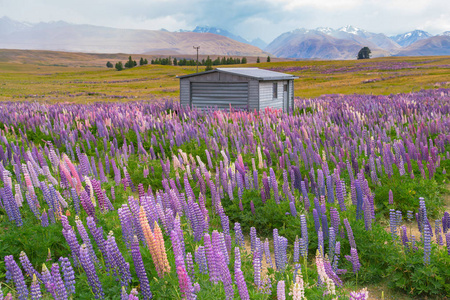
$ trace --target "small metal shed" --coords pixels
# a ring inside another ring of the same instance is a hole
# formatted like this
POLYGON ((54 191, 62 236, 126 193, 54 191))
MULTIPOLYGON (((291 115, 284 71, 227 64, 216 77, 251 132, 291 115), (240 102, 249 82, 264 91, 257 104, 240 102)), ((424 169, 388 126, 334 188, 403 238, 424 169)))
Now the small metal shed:
POLYGON ((294 87, 293 82, 297 77, 289 74, 256 68, 218 68, 213 70, 181 76, 177 76, 180 80, 180 103, 184 106, 194 107, 202 110, 209 107, 213 108, 226 109, 230 107, 251 110, 262 110, 268 107, 281 109, 286 113, 290 108, 293 109, 294 101, 294 87))

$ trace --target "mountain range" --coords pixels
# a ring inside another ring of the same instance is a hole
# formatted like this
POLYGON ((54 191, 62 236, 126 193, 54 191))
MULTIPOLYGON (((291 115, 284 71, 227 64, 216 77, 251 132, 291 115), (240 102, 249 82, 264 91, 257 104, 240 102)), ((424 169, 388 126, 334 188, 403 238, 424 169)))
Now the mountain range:
POLYGON ((50 50, 75 52, 108 53, 151 54, 171 55, 175 56, 196 54, 194 46, 201 45, 200 54, 235 56, 267 56, 267 54, 259 48, 249 44, 240 42, 222 35, 187 31, 183 32, 169 32, 165 30, 149 30, 119 29, 99 26, 71 24, 63 21, 32 24, 19 22, 3 16, 0 20, 0 48, 13 49, 50 50))
POLYGON ((16 21, 3 16, 0 20, 0 48, 15 49, 31 49, 105 53, 154 54, 178 56, 195 54, 196 50, 192 46, 201 45, 200 53, 212 55, 247 56, 265 56, 270 55, 282 58, 299 59, 355 59, 358 52, 362 47, 369 47, 372 53, 372 57, 394 56, 450 55, 450 31, 434 36, 420 29, 389 37, 382 33, 374 33, 352 26, 347 26, 336 29, 325 27, 321 27, 314 29, 298 29, 283 33, 268 44, 259 38, 250 41, 227 30, 211 26, 198 26, 192 30, 179 30, 175 32, 171 32, 164 29, 154 30, 119 29, 99 26, 71 24, 62 21, 34 24, 16 21))

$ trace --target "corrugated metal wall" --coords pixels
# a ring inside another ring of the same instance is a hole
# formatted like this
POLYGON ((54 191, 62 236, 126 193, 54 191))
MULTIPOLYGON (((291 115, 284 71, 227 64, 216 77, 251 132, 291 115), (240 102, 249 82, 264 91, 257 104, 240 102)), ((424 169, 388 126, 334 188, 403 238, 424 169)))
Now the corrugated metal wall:
POLYGON ((201 109, 205 109, 209 107, 216 107, 220 109, 228 109, 230 105, 235 108, 244 109, 248 109, 248 97, 249 91, 247 82, 231 82, 226 83, 208 82, 191 82, 191 106, 201 109))
POLYGON ((270 107, 276 109, 283 109, 283 82, 286 82, 284 81, 278 81, 276 82, 278 87, 277 90, 277 98, 273 98, 273 85, 274 81, 261 81, 259 85, 260 108, 260 110, 264 110, 266 107, 270 107))
POLYGON ((248 82, 249 90, 249 96, 248 94, 249 100, 249 110, 253 111, 254 110, 259 110, 259 81, 255 80, 251 80, 248 82))
POLYGON ((180 79, 180 103, 181 105, 186 107, 190 106, 190 82, 188 78, 180 79))

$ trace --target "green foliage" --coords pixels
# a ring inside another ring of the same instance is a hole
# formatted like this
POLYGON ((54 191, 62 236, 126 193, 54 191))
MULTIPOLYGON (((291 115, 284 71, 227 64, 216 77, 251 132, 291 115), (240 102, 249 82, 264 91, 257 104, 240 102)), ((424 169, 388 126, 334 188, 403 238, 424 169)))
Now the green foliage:
POLYGON ((260 58, 258 56, 257 59, 256 63, 260 63, 260 58))
POLYGON ((357 59, 369 59, 370 57, 371 51, 368 47, 364 47, 360 49, 357 56, 357 59))
POLYGON ((271 61, 270 56, 267 56, 267 62, 270 62, 271 61))
POLYGON ((119 62, 115 64, 115 67, 117 71, 120 71, 124 69, 122 62, 119 61, 119 62))
POLYGON ((406 250, 399 243, 394 247, 396 251, 388 254, 385 259, 388 263, 388 267, 385 271, 385 275, 388 279, 389 287, 400 290, 412 295, 429 296, 435 296, 450 295, 450 263, 448 256, 444 248, 440 247, 433 243, 431 251, 430 264, 425 265, 423 249, 422 245, 416 251, 406 250))
POLYGON ((373 190, 375 195, 374 201, 376 206, 377 211, 387 217, 389 214, 389 209, 393 208, 402 211, 404 215, 409 210, 414 212, 418 212, 419 202, 419 197, 424 197, 427 207, 427 212, 430 217, 438 217, 440 212, 442 211, 443 203, 442 196, 445 191, 442 185, 433 179, 426 179, 426 180, 419 176, 412 179, 407 175, 401 176, 395 172, 391 178, 384 176, 381 180, 381 186, 376 185, 373 190), (392 189, 394 205, 389 205, 389 191, 392 189))
POLYGON ((241 61, 241 64, 246 64, 247 62, 247 61, 246 57, 243 57, 241 61))
POLYGON ((261 196, 258 191, 252 190, 244 190, 242 198, 243 208, 242 212, 239 207, 239 198, 234 194, 234 200, 231 200, 227 197, 221 201, 227 215, 232 223, 239 222, 241 225, 243 232, 250 232, 250 227, 256 227, 258 235, 266 237, 271 237, 275 228, 279 229, 279 234, 286 237, 292 242, 295 238, 296 235, 300 234, 300 219, 290 215, 289 201, 281 201, 279 205, 277 205, 273 197, 264 204, 261 200, 261 196), (252 199, 255 209, 255 214, 252 213, 250 203, 252 199))
POLYGON ((106 64, 107 68, 113 68, 114 66, 113 65, 109 60, 106 64))
POLYGON ((124 68, 132 68, 137 65, 136 61, 133 60, 131 56, 129 56, 129 58, 127 62, 126 62, 124 66, 126 67, 124 68))

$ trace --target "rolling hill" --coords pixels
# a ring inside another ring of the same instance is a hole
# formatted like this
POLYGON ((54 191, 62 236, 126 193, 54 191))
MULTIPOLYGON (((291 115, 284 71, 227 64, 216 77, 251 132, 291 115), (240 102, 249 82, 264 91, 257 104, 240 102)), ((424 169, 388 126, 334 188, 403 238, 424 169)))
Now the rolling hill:
POLYGON ((263 56, 267 54, 257 47, 231 39, 227 37, 211 33, 189 32, 171 32, 160 30, 143 30, 121 29, 89 25, 80 25, 67 23, 62 21, 46 23, 40 23, 33 25, 25 24, 3 17, 0 21, 0 48, 13 49, 25 49, 48 50, 81 52, 102 53, 158 54, 166 55, 189 54, 195 54, 196 50, 191 46, 199 44, 201 54, 241 56, 263 56))

